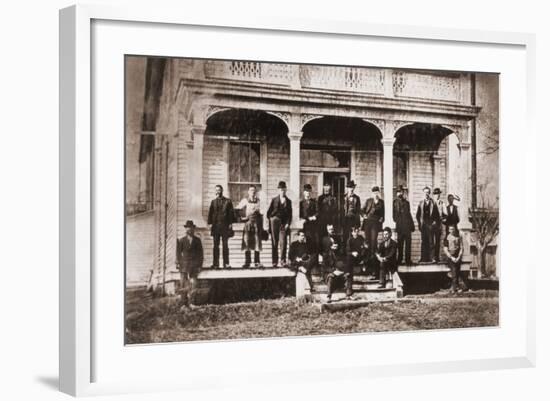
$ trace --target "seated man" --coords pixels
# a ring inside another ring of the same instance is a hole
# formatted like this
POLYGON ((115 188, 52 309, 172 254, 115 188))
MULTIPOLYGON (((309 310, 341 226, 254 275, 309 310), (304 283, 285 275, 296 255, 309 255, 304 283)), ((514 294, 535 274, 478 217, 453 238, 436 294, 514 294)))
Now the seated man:
POLYGON ((352 286, 352 277, 344 261, 344 250, 339 239, 335 233, 334 225, 330 224, 327 227, 327 236, 324 237, 322 241, 322 252, 324 269, 327 274, 326 277, 326 281, 328 289, 327 296, 327 303, 331 303, 332 294, 337 285, 344 279, 347 299, 351 299, 353 293, 352 286))
POLYGON ((346 257, 348 271, 353 275, 354 270, 354 266, 358 266, 364 261, 366 254, 367 247, 365 243, 365 239, 359 234, 359 226, 354 226, 351 230, 351 235, 348 239, 346 246, 346 257))
POLYGON ((456 226, 457 225, 448 225, 449 232, 444 241, 444 252, 448 260, 451 276, 451 292, 455 293, 458 289, 459 292, 463 291, 459 289, 459 281, 463 282, 464 289, 468 291, 468 287, 466 281, 461 279, 460 275, 461 273, 461 261, 463 253, 463 243, 462 238, 456 226))
POLYGON ((291 268, 305 275, 308 281, 311 291, 313 291, 313 284, 311 276, 311 270, 316 260, 312 247, 312 244, 308 243, 304 230, 299 230, 297 234, 297 240, 291 243, 289 251, 289 259, 291 268))
POLYGON ((377 288, 386 288, 387 273, 390 273, 390 277, 397 269, 397 262, 396 258, 397 254, 397 243, 391 238, 392 234, 391 228, 385 227, 383 231, 383 241, 378 246, 376 254, 375 254, 380 264, 380 274, 379 276, 380 284, 377 288))

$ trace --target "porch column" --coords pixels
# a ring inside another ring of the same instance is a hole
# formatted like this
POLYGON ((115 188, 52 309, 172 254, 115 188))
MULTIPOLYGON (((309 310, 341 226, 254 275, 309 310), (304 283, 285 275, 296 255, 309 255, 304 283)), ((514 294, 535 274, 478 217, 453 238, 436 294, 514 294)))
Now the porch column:
POLYGON ((384 225, 395 229, 395 224, 393 220, 393 146, 395 141, 395 137, 388 137, 381 140, 383 147, 383 175, 384 197, 385 214, 384 225))
POLYGON ((190 205, 190 214, 189 219, 192 219, 197 227, 206 227, 207 224, 204 218, 203 213, 203 150, 204 136, 206 128, 205 126, 193 126, 191 130, 193 149, 188 165, 189 177, 189 190, 191 194, 190 205))
POLYGON ((303 133, 300 131, 290 131, 288 135, 290 143, 290 166, 289 189, 288 195, 292 202, 293 212, 292 224, 290 225, 294 228, 298 228, 299 216, 300 184, 300 143, 303 133))
POLYGON ((461 193, 458 194, 461 198, 459 210, 459 217, 460 219, 459 228, 468 230, 472 228, 471 222, 469 220, 469 214, 468 210, 471 205, 471 161, 471 144, 467 142, 460 142, 458 146, 460 154, 459 159, 460 170, 458 174, 460 178, 459 186, 461 193))

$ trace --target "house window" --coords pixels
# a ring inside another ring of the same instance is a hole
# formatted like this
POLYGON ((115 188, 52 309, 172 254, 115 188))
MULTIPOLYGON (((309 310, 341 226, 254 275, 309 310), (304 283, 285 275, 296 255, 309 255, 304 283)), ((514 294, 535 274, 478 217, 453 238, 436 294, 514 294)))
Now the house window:
POLYGON ((261 190, 260 173, 260 142, 230 142, 229 147, 229 171, 228 175, 229 179, 229 194, 230 198, 234 204, 238 204, 241 200, 247 196, 248 189, 250 185, 254 184, 259 192, 261 190))

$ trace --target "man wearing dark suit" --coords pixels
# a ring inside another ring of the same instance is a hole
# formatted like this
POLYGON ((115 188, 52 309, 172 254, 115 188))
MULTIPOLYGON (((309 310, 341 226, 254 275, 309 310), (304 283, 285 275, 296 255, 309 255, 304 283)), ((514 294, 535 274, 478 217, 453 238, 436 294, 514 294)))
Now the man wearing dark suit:
POLYGON ((299 218, 303 220, 303 230, 308 241, 311 247, 317 252, 318 246, 318 234, 319 230, 318 225, 318 209, 316 200, 311 198, 311 194, 312 188, 310 184, 305 184, 303 193, 304 199, 300 202, 299 213, 299 218))
POLYGON ((185 304, 189 305, 194 303, 194 299, 197 277, 203 263, 203 249, 201 239, 194 235, 195 226, 192 220, 188 220, 184 226, 186 235, 177 240, 176 253, 176 258, 180 272, 180 289, 185 304))
POLYGON ((407 265, 412 265, 411 254, 411 233, 415 230, 414 223, 411 213, 409 201, 404 197, 404 189, 402 185, 399 185, 396 192, 397 196, 393 203, 393 218, 396 225, 398 252, 397 263, 401 264, 403 260, 403 249, 404 247, 405 261, 407 265))
POLYGON ((437 207, 438 213, 440 217, 440 222, 433 227, 433 232, 434 256, 435 261, 439 263, 440 257, 440 252, 441 234, 443 230, 442 221, 443 216, 445 211, 445 206, 444 202, 441 198, 441 191, 439 188, 435 188, 433 192, 434 198, 434 202, 437 207))
POLYGON ((317 201, 318 209, 319 231, 319 237, 320 239, 324 238, 327 234, 327 225, 331 224, 332 225, 336 224, 336 219, 338 212, 337 201, 335 196, 331 192, 331 187, 328 183, 323 186, 323 194, 318 197, 317 201))
POLYGON ((213 238, 213 261, 212 268, 219 268, 219 252, 220 238, 222 243, 223 265, 224 268, 229 268, 229 251, 228 242, 229 234, 232 228, 232 224, 234 220, 234 210, 231 200, 223 196, 223 187, 220 185, 216 185, 215 189, 216 197, 211 202, 208 215, 208 220, 207 222, 210 227, 211 234, 213 238))
POLYGON ((379 288, 386 288, 386 277, 387 273, 390 273, 390 277, 397 269, 397 263, 396 259, 397 251, 397 245, 395 241, 393 241, 391 237, 392 233, 391 228, 385 226, 383 233, 383 241, 379 244, 376 255, 377 258, 380 263, 380 274, 379 278, 380 282, 379 288))
POLYGON ((448 202, 444 210, 444 214, 442 217, 442 221, 446 228, 445 239, 449 233, 449 227, 454 226, 458 230, 458 224, 460 220, 457 207, 454 203, 455 199, 459 201, 461 200, 457 195, 449 194, 447 198, 448 202))
POLYGON ((341 280, 344 279, 346 291, 346 297, 351 298, 353 292, 352 289, 352 276, 344 260, 344 250, 342 246, 342 243, 336 234, 333 225, 327 225, 327 236, 323 237, 322 244, 323 269, 326 274, 325 279, 328 287, 327 294, 327 303, 331 303, 332 294, 341 280))
POLYGON ((424 193, 425 197, 419 204, 417 210, 416 217, 421 234, 421 257, 420 262, 435 262, 434 249, 434 236, 433 234, 435 229, 440 223, 440 218, 436 204, 430 196, 431 191, 429 187, 424 187, 424 193))
POLYGON ((366 255, 366 251, 365 240, 359 233, 359 227, 354 227, 351 231, 351 235, 348 239, 346 246, 346 255, 348 271, 353 275, 354 270, 354 266, 360 265, 364 260, 366 255))
POLYGON ((316 260, 314 256, 316 251, 312 248, 312 244, 309 243, 304 230, 299 230, 297 234, 297 240, 291 243, 289 249, 289 259, 291 267, 298 272, 303 273, 307 279, 311 290, 313 290, 313 284, 311 274, 311 270, 316 260))
POLYGON ((291 201, 286 195, 286 184, 283 180, 278 183, 279 195, 273 198, 268 209, 267 214, 270 224, 270 229, 272 244, 272 259, 273 267, 281 267, 286 264, 287 240, 290 230, 290 226, 292 219, 292 206, 291 201))
POLYGON ((361 202, 359 196, 354 193, 356 186, 355 182, 351 180, 346 184, 347 193, 344 198, 344 211, 343 234, 343 239, 344 243, 346 243, 351 231, 352 227, 356 227, 360 226, 361 202))
POLYGON ((363 229, 368 246, 370 257, 374 257, 378 241, 378 234, 382 229, 382 225, 384 221, 385 209, 384 202, 380 196, 380 190, 378 186, 374 186, 372 189, 372 197, 367 199, 363 208, 362 209, 362 213, 364 218, 363 223, 363 229))

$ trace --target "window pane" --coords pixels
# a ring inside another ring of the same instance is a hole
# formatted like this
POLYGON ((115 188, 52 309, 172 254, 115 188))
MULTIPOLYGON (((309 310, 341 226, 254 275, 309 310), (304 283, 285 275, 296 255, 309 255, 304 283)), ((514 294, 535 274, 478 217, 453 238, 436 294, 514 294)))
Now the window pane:
MULTIPOLYGON (((248 196, 248 192, 249 184, 229 184, 229 194, 230 198, 233 203, 234 207, 236 208, 240 201, 248 196)), ((261 191, 261 185, 256 184, 257 192, 261 191)))
POLYGON ((249 156, 250 152, 248 143, 240 143, 239 146, 239 153, 240 151, 239 158, 240 172, 239 181, 249 181, 250 177, 249 164, 249 156))
POLYGON ((229 181, 240 181, 240 144, 236 143, 230 143, 229 154, 229 181))
POLYGON ((254 182, 260 182, 260 143, 253 143, 250 147, 250 162, 249 160, 250 172, 249 181, 254 182))

